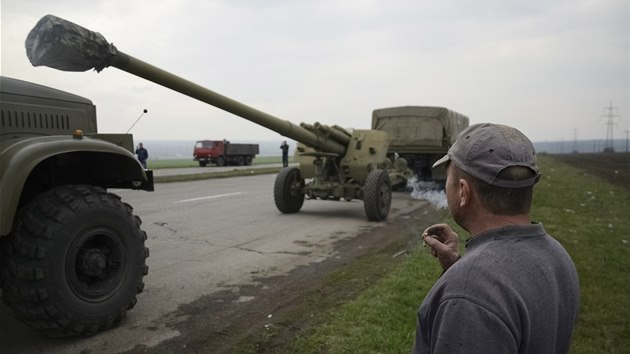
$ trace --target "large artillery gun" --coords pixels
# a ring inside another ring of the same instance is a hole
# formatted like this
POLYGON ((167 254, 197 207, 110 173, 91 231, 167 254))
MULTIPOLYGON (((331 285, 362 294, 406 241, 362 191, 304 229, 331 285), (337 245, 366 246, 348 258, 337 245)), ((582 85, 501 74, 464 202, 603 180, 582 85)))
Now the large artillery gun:
POLYGON ((279 172, 274 183, 274 199, 277 209, 283 213, 295 213, 301 209, 306 197, 333 200, 363 200, 367 219, 380 222, 388 217, 391 201, 391 176, 397 176, 397 172, 390 173, 389 168, 403 164, 392 163, 387 157, 388 144, 387 133, 374 130, 347 130, 335 125, 329 126, 320 123, 296 125, 241 103, 133 57, 120 51, 100 34, 52 15, 47 15, 40 20, 29 34, 26 41, 27 55, 33 66, 46 66, 65 71, 85 71, 93 68, 98 72, 107 67, 112 66, 189 96, 258 124, 299 142, 296 155, 300 167, 286 167, 279 172))

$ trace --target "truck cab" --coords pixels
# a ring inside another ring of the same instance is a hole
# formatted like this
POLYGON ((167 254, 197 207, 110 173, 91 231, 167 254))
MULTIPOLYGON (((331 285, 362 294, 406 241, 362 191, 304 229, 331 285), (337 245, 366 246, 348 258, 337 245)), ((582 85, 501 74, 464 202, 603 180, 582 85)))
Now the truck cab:
POLYGON ((202 140, 198 140, 194 146, 193 157, 195 161, 198 161, 201 167, 207 166, 210 162, 215 162, 217 157, 223 155, 223 141, 202 140))
POLYGON ((97 130, 96 107, 89 99, 48 87, 7 77, 0 77, 0 243, 0 283, 4 302, 13 310, 15 317, 46 335, 57 337, 90 335, 117 325, 136 302, 136 295, 143 290, 143 277, 149 272, 146 262, 149 252, 145 246, 146 234, 140 228, 141 220, 131 212, 133 208, 107 189, 114 188, 153 190, 152 172, 143 168, 133 153, 133 137, 128 134, 99 134, 97 130))

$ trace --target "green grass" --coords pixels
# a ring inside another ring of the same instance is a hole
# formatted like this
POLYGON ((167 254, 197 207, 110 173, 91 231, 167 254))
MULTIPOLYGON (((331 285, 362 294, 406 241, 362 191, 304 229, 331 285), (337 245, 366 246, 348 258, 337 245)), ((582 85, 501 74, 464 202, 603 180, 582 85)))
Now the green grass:
MULTIPOLYGON (((199 163, 191 158, 189 159, 171 159, 155 160, 149 159, 147 162, 147 168, 152 169, 178 168, 199 167, 199 163)), ((259 156, 254 158, 252 162, 254 165, 263 164, 278 163, 282 163, 281 156, 259 156)), ((214 167, 216 165, 209 165, 208 168, 214 167)), ((291 162, 291 157, 289 157, 289 162, 291 162)))
MULTIPOLYGON (((165 176, 154 176, 154 183, 164 183, 192 181, 204 179, 223 178, 228 178, 242 176, 248 176, 264 174, 272 174, 277 173, 282 167, 261 167, 249 169, 235 169, 223 171, 213 171, 214 165, 209 165, 206 172, 184 174, 165 176)), ((148 161, 147 168, 152 169, 185 168, 195 167, 199 167, 198 162, 190 160, 178 159, 171 159, 169 160, 162 160, 148 161)), ((281 157, 267 156, 263 157, 258 157, 253 160, 253 165, 260 165, 276 163, 281 163, 281 157)), ((289 161, 291 164, 291 157, 289 161)))
POLYGON ((536 219, 543 221, 549 233, 561 242, 574 260, 580 277, 581 289, 581 302, 579 320, 573 336, 572 353, 630 353, 630 244, 630 191, 604 182, 598 178, 560 164, 554 165, 546 162, 543 179, 536 192, 534 215, 536 219))
MULTIPOLYGON (((630 347, 630 210, 630 191, 609 184, 600 179, 554 161, 551 157, 542 156, 539 162, 544 176, 535 189, 533 220, 542 221, 549 233, 561 242, 574 260, 580 277, 581 289, 581 301, 579 319, 574 331, 571 353, 630 353, 630 347)), ((413 342, 417 307, 440 274, 440 267, 425 248, 418 247, 410 256, 376 284, 370 287, 354 301, 329 309, 321 316, 324 320, 301 334, 285 349, 288 353, 408 353, 413 342)), ((462 240, 466 238, 465 232, 458 228, 462 240)))
POLYGON ((273 174, 278 173, 281 167, 261 167, 263 168, 240 169, 235 169, 226 171, 214 172, 207 172, 191 174, 184 174, 168 176, 154 176, 154 182, 157 183, 185 182, 205 179, 224 178, 229 178, 241 176, 249 176, 265 174, 273 174))

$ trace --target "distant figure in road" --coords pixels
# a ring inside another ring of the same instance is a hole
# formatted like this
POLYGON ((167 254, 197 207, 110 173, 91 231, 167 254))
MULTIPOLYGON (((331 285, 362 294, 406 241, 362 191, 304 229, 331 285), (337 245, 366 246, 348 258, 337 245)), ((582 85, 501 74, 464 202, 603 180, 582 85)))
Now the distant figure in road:
POLYGON ((412 353, 567 353, 579 306, 579 283, 577 271, 569 255, 559 242, 549 235, 542 224, 531 220, 530 213, 534 185, 540 178, 534 148, 530 140, 516 128, 495 124, 475 124, 463 131, 444 157, 433 164, 446 166, 446 196, 448 208, 455 222, 471 234, 466 243, 466 253, 460 256, 458 235, 446 224, 433 225, 424 230, 422 238, 440 264, 444 272, 425 297, 418 311, 415 341, 412 353))
POLYGON ((285 140, 281 145, 280 148, 282 151, 282 159, 283 167, 287 167, 288 165, 288 156, 289 146, 285 140))
POLYGON ((143 143, 139 143, 137 149, 135 150, 135 154, 136 154, 138 159, 144 168, 145 169, 147 169, 146 161, 148 158, 148 153, 147 149, 143 147, 143 143))

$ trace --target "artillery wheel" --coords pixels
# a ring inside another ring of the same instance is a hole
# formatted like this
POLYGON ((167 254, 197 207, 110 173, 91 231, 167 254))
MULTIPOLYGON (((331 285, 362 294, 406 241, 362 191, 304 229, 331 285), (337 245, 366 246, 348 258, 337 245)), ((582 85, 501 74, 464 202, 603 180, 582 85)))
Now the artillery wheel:
POLYGON ((144 288, 143 277, 149 272, 145 261, 149 253, 145 245, 146 235, 140 228, 141 220, 132 214, 132 208, 117 196, 97 187, 86 185, 66 185, 52 189, 37 196, 19 210, 13 232, 2 245, 3 300, 13 311, 16 318, 46 335, 53 337, 86 336, 116 326, 136 303, 136 297, 144 288))
POLYGON ((300 191, 303 186, 304 188, 304 180, 300 176, 300 170, 296 167, 284 167, 278 174, 275 180, 274 187, 274 200, 278 210, 283 213, 294 213, 299 211, 304 203, 305 195, 300 191))
POLYGON ((221 167, 225 165, 225 160, 223 156, 220 156, 218 157, 216 162, 217 166, 221 167))
POLYGON ((363 189, 363 195, 364 207, 367 218, 371 221, 382 221, 386 219, 390 209, 392 193, 390 181, 386 170, 378 169, 368 173, 365 185, 363 189))

